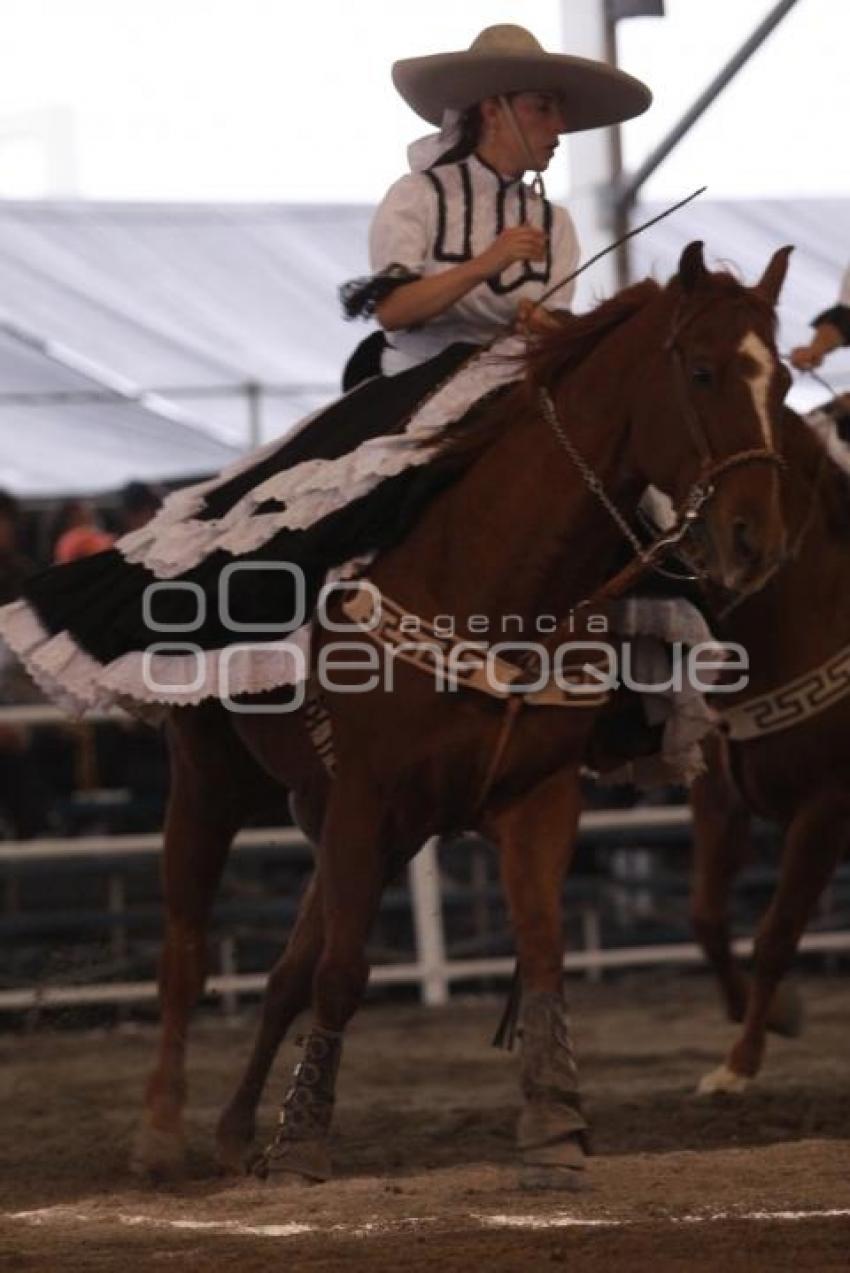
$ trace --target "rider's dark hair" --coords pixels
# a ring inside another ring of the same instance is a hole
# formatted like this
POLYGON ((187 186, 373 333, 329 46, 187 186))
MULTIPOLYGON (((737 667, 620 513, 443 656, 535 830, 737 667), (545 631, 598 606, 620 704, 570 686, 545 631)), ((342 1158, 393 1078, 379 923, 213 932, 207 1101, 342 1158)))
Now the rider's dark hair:
MULTIPOLYGON (((436 167, 446 164, 455 163, 469 157, 477 148, 480 142, 483 129, 483 117, 480 103, 476 103, 463 112, 460 121, 460 133, 458 141, 448 150, 438 157, 432 167, 436 167)), ((503 95, 510 102, 518 93, 514 92, 503 95)))
POLYGON ((460 129, 458 141, 436 160, 433 167, 459 162, 473 153, 480 142, 483 125, 483 119, 480 104, 476 103, 463 112, 460 121, 460 129))

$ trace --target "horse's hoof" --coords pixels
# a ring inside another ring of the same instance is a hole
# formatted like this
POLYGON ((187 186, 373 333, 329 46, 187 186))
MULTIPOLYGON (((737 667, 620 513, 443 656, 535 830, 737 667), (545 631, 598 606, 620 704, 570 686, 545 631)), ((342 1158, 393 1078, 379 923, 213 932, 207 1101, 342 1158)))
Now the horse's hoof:
POLYGON ((225 1138, 220 1136, 216 1138, 215 1151, 215 1158, 217 1166, 223 1174, 234 1175, 243 1175, 251 1172, 253 1165, 259 1156, 259 1152, 252 1140, 233 1137, 225 1138))
POLYGON ((229 1119, 223 1114, 216 1129, 215 1144, 215 1154, 217 1165, 223 1173, 240 1175, 250 1172, 259 1155, 255 1142, 255 1129, 252 1121, 246 1122, 229 1119))
POLYGON ((286 1179, 314 1184, 323 1183, 332 1177, 332 1168, 327 1140, 289 1140, 273 1141, 256 1160, 251 1169, 254 1175, 261 1179, 282 1182, 286 1179))
POLYGON ((187 1164, 185 1140, 181 1132, 173 1132, 157 1128, 148 1123, 142 1123, 135 1136, 130 1159, 130 1169, 134 1175, 152 1183, 179 1180, 185 1176, 187 1164))
POLYGON ((587 1189, 590 1183, 586 1169, 587 1131, 569 1133, 549 1144, 522 1147, 519 1171, 519 1187, 526 1190, 557 1190, 575 1192, 587 1189))
POLYGON ((518 1180, 520 1189, 531 1191, 554 1190, 565 1192, 579 1192, 589 1189, 591 1183, 587 1171, 582 1167, 524 1164, 520 1166, 518 1180))
POLYGON ((697 1089, 697 1094, 703 1097, 719 1094, 743 1094, 749 1089, 752 1083, 752 1079, 744 1075, 737 1074, 724 1063, 714 1070, 706 1074, 700 1079, 697 1089))
POLYGON ((790 982, 781 984, 774 994, 766 1024, 768 1031, 786 1038, 797 1038, 803 1033, 804 1023, 804 1008, 802 998, 796 985, 790 982))

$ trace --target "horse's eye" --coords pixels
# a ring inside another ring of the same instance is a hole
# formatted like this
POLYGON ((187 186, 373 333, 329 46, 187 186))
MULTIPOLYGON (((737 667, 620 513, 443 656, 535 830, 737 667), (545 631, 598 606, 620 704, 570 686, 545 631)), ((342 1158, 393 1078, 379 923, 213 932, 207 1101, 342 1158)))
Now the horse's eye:
POLYGON ((691 377, 694 383, 701 386, 708 386, 712 384, 714 379, 713 371, 710 367, 702 365, 696 365, 691 372, 691 377))

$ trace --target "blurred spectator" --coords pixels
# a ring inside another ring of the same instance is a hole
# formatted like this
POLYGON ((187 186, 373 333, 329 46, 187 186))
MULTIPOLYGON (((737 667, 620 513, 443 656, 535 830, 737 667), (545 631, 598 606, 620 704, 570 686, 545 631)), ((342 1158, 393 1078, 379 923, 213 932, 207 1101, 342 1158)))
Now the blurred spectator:
MULTIPOLYGON (((29 838, 45 829, 45 793, 29 754, 31 739, 28 731, 18 724, 1 720, 0 725, 0 825, 4 825, 18 838, 29 838)), ((0 489, 0 605, 15 601, 27 576, 34 572, 36 566, 19 551, 21 517, 17 501, 7 492, 0 489)), ((4 645, 0 644, 0 704, 26 704, 41 700, 41 696, 19 662, 4 645)))
POLYGON ((21 524, 20 510, 17 502, 13 496, 4 490, 0 490, 0 606, 18 598, 24 580, 36 570, 34 564, 19 551, 21 524))
POLYGON ((53 564, 66 563, 110 548, 114 542, 114 537, 102 528, 93 505, 88 500, 72 499, 62 505, 57 516, 53 536, 53 564))
POLYGON ((818 367, 828 355, 841 346, 850 344, 850 266, 843 276, 838 302, 811 321, 815 331, 813 339, 807 344, 795 348, 791 351, 790 360, 796 369, 806 371, 818 367))
MULTIPOLYGON (((4 490, 0 490, 0 605, 5 605, 17 599, 25 580, 37 570, 35 564, 18 550, 21 530, 21 517, 18 504, 14 497, 4 490)), ((0 703, 30 703, 43 700, 22 665, 4 643, 0 642, 0 703)), ((0 733, 0 749, 12 744, 7 733, 0 733)))
POLYGON ((158 510, 162 502, 161 495, 156 489, 141 481, 131 481, 125 485, 119 493, 119 507, 121 519, 121 534, 127 533, 139 529, 148 523, 158 510))

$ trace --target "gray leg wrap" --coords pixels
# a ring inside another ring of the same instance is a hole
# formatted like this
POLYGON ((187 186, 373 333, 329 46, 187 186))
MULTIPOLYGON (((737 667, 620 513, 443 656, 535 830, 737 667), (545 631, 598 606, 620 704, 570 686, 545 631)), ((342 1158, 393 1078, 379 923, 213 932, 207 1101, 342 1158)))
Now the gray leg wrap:
POLYGON ((581 1111, 577 1070, 570 1040, 568 1017, 562 995, 548 992, 526 992, 523 997, 520 1019, 521 1049, 521 1086, 524 1102, 517 1129, 517 1141, 523 1162, 544 1166, 581 1166, 587 1146, 588 1125, 581 1111))
POLYGON ((305 1041, 303 1059, 295 1066, 292 1083, 283 1097, 277 1133, 254 1167, 255 1173, 263 1178, 279 1173, 297 1175, 316 1181, 327 1180, 331 1174, 327 1142, 333 1112, 335 1085, 342 1052, 342 1034, 314 1027, 305 1041))

